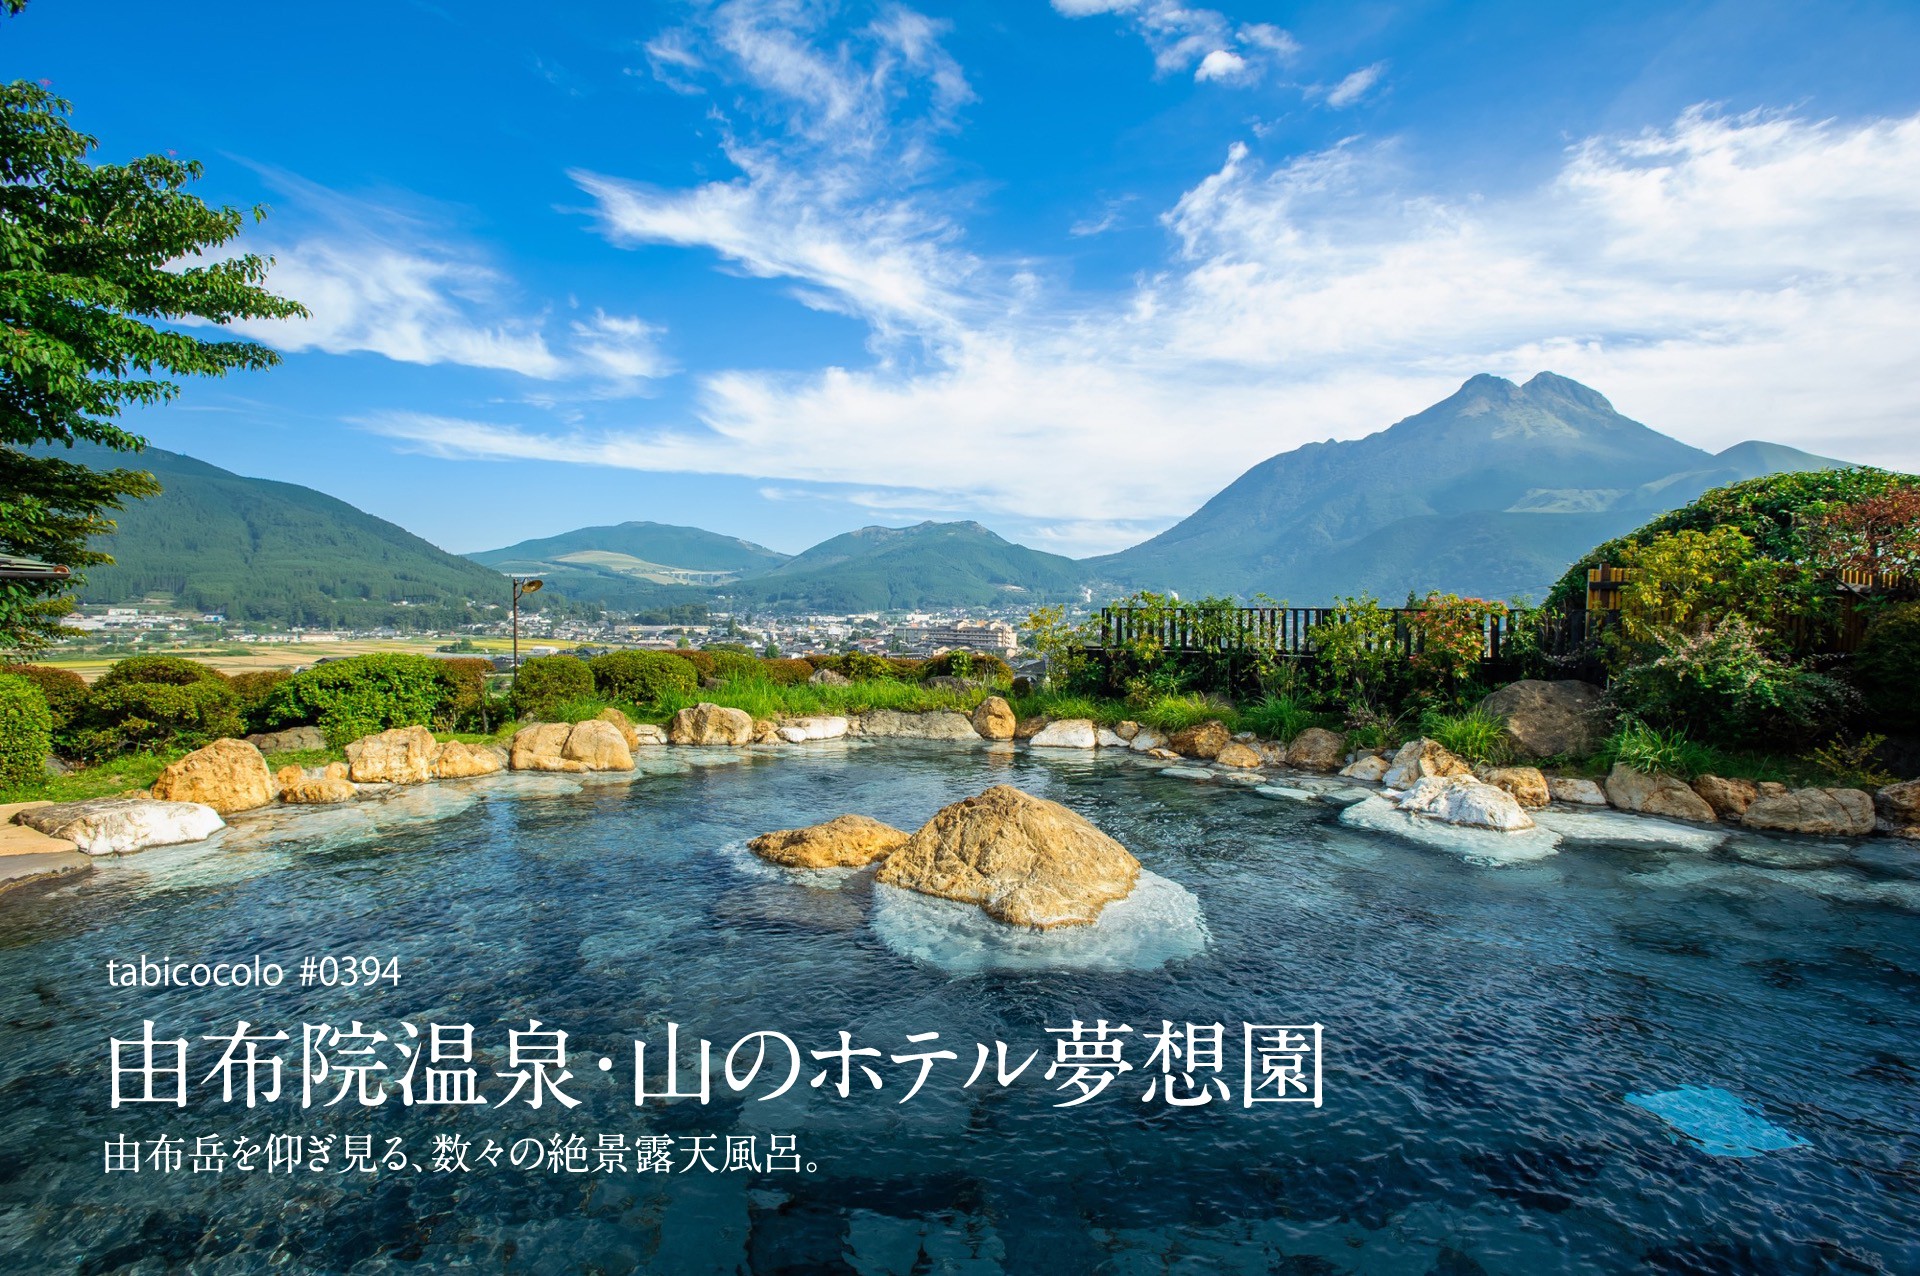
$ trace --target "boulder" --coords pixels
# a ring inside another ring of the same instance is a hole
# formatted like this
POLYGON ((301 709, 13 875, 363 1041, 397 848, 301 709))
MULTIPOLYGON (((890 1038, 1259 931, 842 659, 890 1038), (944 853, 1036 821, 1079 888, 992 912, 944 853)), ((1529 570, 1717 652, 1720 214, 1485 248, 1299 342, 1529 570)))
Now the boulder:
POLYGON ((632 771, 635 765, 631 752, 622 733, 611 722, 595 719, 574 724, 566 737, 561 753, 563 760, 582 764, 580 769, 590 771, 632 771))
POLYGON ((422 783, 432 778, 433 765, 439 751, 439 743, 425 726, 393 729, 359 739, 347 745, 345 751, 351 778, 355 783, 385 783, 408 784, 422 783))
POLYGON ((1424 737, 1407 742, 1394 755, 1380 781, 1389 788, 1409 789, 1421 779, 1428 777, 1471 776, 1471 767, 1436 741, 1424 737))
POLYGON ((1757 787, 1752 781, 1741 779, 1728 779, 1708 774, 1696 777, 1692 784, 1693 789, 1712 809, 1718 819, 1737 822, 1759 795, 1757 787))
POLYGON ((1603 690, 1595 685, 1578 681, 1523 680, 1499 689, 1482 700, 1480 709, 1504 721, 1517 753, 1526 758, 1587 755, 1595 749, 1604 727, 1603 690))
POLYGON ((1587 779, 1554 776, 1547 779, 1549 795, 1553 801, 1571 805, 1603 807, 1609 805, 1606 793, 1598 783, 1587 779))
POLYGON ((436 779, 448 779, 467 778, 497 773, 504 767, 499 756, 492 748, 484 746, 471 746, 459 741, 449 741, 440 745, 432 766, 432 776, 436 779))
POLYGON ((1787 832, 1827 836, 1862 836, 1872 833, 1875 827, 1875 804, 1872 796, 1862 790, 1846 788, 1805 788, 1791 791, 1779 796, 1757 797, 1746 809, 1740 820, 1742 826, 1753 830, 1787 832))
POLYGON ((778 738, 788 743, 801 743, 842 738, 848 734, 849 726, 848 719, 842 716, 806 716, 781 719, 777 729, 778 738))
POLYGON ((1066 719, 1051 722, 1027 741, 1032 747, 1042 747, 1091 749, 1097 746, 1097 731, 1094 723, 1086 719, 1066 719))
POLYGON ((1546 776, 1536 768, 1527 766, 1511 766, 1491 769, 1484 777, 1485 782, 1508 792, 1522 808, 1530 810, 1544 809, 1550 804, 1551 796, 1546 776))
POLYGON ((1621 810, 1684 820, 1697 823, 1711 823, 1717 820, 1713 808, 1682 780, 1667 774, 1645 774, 1621 764, 1615 764, 1605 782, 1605 793, 1611 804, 1621 810))
POLYGON ((876 881, 944 898, 978 903, 988 915, 1009 924, 1039 928, 1093 924, 1108 903, 1127 897, 1140 877, 1140 863, 1125 848, 1069 808, 1003 785, 943 808, 885 860, 876 881))
POLYGON ((1156 760, 1167 761, 1180 761, 1182 756, 1167 748, 1157 747, 1146 751, 1145 756, 1156 760))
POLYGON ((631 742, 632 747, 652 747, 663 746, 668 743, 666 732, 661 726, 648 723, 633 724, 633 738, 631 742))
POLYGON ((1786 795, 1789 791, 1788 786, 1780 782, 1758 781, 1755 786, 1758 797, 1777 797, 1786 795))
POLYGON ((1168 742, 1165 734, 1153 728, 1141 726, 1128 741, 1128 747, 1135 752, 1149 753, 1154 750, 1166 748, 1168 742))
POLYGON ((630 719, 620 709, 609 707, 602 710, 597 716, 600 720, 612 723, 620 732, 630 748, 637 747, 640 742, 639 735, 630 719))
POLYGON ((1130 720, 1122 720, 1115 725, 1113 731, 1124 741, 1131 742, 1141 729, 1140 723, 1130 720))
POLYGON ((1044 715, 1030 718, 1017 720, 1013 738, 1017 741, 1027 741, 1044 729, 1050 722, 1044 715))
POLYGON ((1503 832, 1519 832, 1534 828, 1534 823, 1509 791, 1469 776, 1451 775, 1422 777, 1396 803, 1402 811, 1450 824, 1490 829, 1503 832))
POLYGON ((1360 756, 1338 772, 1339 776, 1376 784, 1381 782, 1391 764, 1390 759, 1377 753, 1367 753, 1360 756))
POLYGON ((724 746, 742 746, 752 742, 755 722, 746 711, 702 702, 676 713, 668 726, 667 739, 673 745, 724 746))
POLYGON ((563 752, 572 727, 565 723, 536 723, 523 728, 514 735, 510 745, 509 766, 516 771, 583 771, 588 769, 582 764, 564 759, 563 752))
POLYGON ((273 777, 258 747, 241 740, 224 738, 192 752, 164 768, 152 786, 152 795, 160 800, 204 804, 222 815, 271 805, 275 796, 273 777))
POLYGON ((1096 747, 1103 748, 1126 748, 1128 744, 1127 740, 1120 736, 1117 732, 1106 726, 1096 726, 1096 747))
POLYGON ((1344 735, 1323 728, 1311 727, 1299 733, 1289 744, 1286 755, 1287 765, 1302 770, 1331 774, 1341 769, 1346 749, 1344 735))
POLYGON ((809 683, 816 685, 846 686, 851 684, 851 679, 844 675, 831 669, 823 668, 814 672, 809 679, 809 683))
POLYGON ((779 724, 770 719, 754 719, 752 740, 753 744, 776 744, 784 742, 779 732, 779 724))
POLYGON ((1214 759, 1231 738, 1224 724, 1217 720, 1210 720, 1173 733, 1167 745, 1183 757, 1207 760, 1214 759))
POLYGON ((987 696, 975 709, 970 720, 975 731, 980 737, 990 740, 1012 740, 1015 736, 1017 725, 1016 716, 1006 700, 999 696, 987 696))
POLYGON ((1221 748, 1213 760, 1217 766, 1241 769, 1255 769, 1261 766, 1263 760, 1259 751, 1250 745, 1237 741, 1231 741, 1221 748))
POLYGON ((1903 838, 1920 839, 1920 780, 1909 780, 1884 787, 1875 794, 1874 801, 1877 815, 1888 831, 1903 838))
POLYGON ((302 726, 269 733, 262 733, 246 736, 246 742, 253 745, 263 753, 307 751, 321 751, 329 747, 325 734, 318 726, 302 726))
POLYGON ((821 824, 763 834, 748 841, 748 847, 762 858, 787 867, 813 869, 863 866, 890 855, 908 840, 907 833, 863 815, 847 814, 821 824))
POLYGON ((139 797, 114 797, 36 806, 16 812, 12 822, 69 842, 88 855, 124 854, 156 846, 203 840, 225 825, 219 813, 206 804, 139 797))
POLYGON ((275 777, 281 802, 291 804, 334 804, 351 801, 357 796, 357 790, 350 780, 347 765, 335 762, 313 773, 296 766, 282 767, 275 777))
POLYGON ((863 737, 938 740, 977 741, 979 737, 967 715, 954 711, 938 711, 923 713, 909 713, 880 709, 860 716, 849 725, 852 733, 863 737))

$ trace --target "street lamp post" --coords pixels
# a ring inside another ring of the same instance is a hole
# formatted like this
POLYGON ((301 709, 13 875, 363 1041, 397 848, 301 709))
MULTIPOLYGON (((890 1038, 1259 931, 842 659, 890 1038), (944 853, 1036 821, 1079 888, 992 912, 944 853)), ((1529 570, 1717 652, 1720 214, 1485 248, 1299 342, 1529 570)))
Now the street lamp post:
POLYGON ((519 601, 522 595, 536 592, 542 588, 543 582, 540 578, 510 576, 512 587, 512 658, 513 670, 517 674, 519 660, 518 653, 519 628, 518 623, 518 615, 519 601))

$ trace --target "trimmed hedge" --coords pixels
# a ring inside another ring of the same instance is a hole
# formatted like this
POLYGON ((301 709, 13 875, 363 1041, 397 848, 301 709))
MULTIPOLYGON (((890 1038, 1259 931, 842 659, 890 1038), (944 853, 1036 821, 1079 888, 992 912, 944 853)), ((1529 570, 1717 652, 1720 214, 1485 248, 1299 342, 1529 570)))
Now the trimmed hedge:
POLYGON ((699 678, 690 662, 673 653, 660 651, 617 651, 587 661, 597 693, 604 699, 639 705, 656 705, 667 694, 689 694, 698 688, 699 678))
POLYGON ((804 659, 774 658, 762 660, 762 673, 771 681, 779 685, 795 685, 807 683, 815 671, 815 665, 804 659))
POLYGON ((228 677, 237 699, 238 710, 250 730, 264 729, 266 724, 262 715, 275 689, 294 675, 283 668, 242 672, 228 677))
POLYGON ((53 717, 47 699, 33 680, 17 674, 0 674, 0 785, 18 785, 42 778, 52 745, 53 717))
POLYGON ((83 708, 89 692, 86 682, 80 675, 70 670, 49 666, 26 664, 0 664, 0 674, 21 676, 37 685, 45 699, 53 720, 53 731, 57 737, 83 708))
POLYGON ((263 726, 273 729, 316 724, 335 746, 394 727, 434 724, 436 716, 450 716, 459 691, 458 679, 443 661, 419 654, 377 653, 326 662, 297 673, 272 689, 259 715, 263 726))
POLYGON ((228 678, 209 666, 177 656, 133 656, 114 663, 90 690, 87 700, 67 731, 75 755, 92 760, 130 752, 173 746, 194 748, 221 737, 243 735, 246 729, 239 712, 239 700, 228 678))
POLYGON ((515 677, 510 694, 510 703, 515 716, 539 718, 562 703, 592 697, 595 692, 595 677, 587 661, 571 656, 556 655, 532 658, 522 662, 515 677))

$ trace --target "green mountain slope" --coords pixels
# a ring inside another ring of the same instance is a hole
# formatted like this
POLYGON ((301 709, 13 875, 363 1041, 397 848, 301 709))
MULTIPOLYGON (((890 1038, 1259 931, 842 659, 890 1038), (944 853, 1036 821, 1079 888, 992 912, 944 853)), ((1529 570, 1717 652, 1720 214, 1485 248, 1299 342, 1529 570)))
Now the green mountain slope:
POLYGON ((1016 605, 1076 597, 1084 572, 1074 560, 1013 544, 975 522, 928 523, 905 528, 868 527, 823 541, 765 574, 723 589, 737 604, 782 610, 849 612, 953 606, 1016 605))
POLYGON ((117 559, 114 565, 91 568, 79 599, 92 603, 119 603, 164 596, 183 609, 226 615, 230 620, 321 627, 363 627, 389 623, 422 628, 474 618, 473 604, 505 604, 506 584, 497 572, 442 550, 400 527, 325 494, 293 484, 243 477, 193 458, 152 447, 134 456, 85 444, 52 453, 95 467, 146 469, 163 484, 161 495, 131 504, 117 516, 118 530, 96 544, 117 559))
POLYGON ((1256 465, 1184 521, 1141 545, 1084 564, 1105 592, 1136 588, 1247 595, 1259 592, 1305 606, 1364 591, 1389 599, 1432 588, 1481 595, 1541 594, 1568 563, 1594 545, 1717 486, 1761 473, 1845 464, 1777 445, 1745 442, 1716 455, 1680 442, 1619 414, 1601 394, 1564 377, 1544 372, 1522 386, 1492 375, 1475 376, 1448 399, 1373 436, 1301 447, 1256 465))
POLYGON ((628 608, 665 606, 702 600, 706 589, 779 567, 789 556, 748 541, 695 528, 634 520, 616 525, 589 527, 466 556, 500 572, 538 575, 571 598, 628 608))

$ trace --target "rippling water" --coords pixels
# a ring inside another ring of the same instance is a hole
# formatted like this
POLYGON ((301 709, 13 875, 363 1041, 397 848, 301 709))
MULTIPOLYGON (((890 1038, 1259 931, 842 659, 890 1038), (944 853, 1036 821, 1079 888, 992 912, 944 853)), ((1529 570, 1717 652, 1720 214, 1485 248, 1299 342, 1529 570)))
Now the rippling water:
POLYGON ((0 896, 0 1267, 13 1271, 481 1270, 523 1272, 1193 1272, 1920 1271, 1920 869, 1905 848, 1750 840, 1707 851, 1569 840, 1545 859, 1495 867, 1338 820, 1335 808, 1163 777, 1130 761, 900 747, 799 749, 722 766, 661 757, 632 780, 445 786, 305 825, 244 824, 208 843, 106 862, 80 882, 0 896), (753 833, 855 810, 912 829, 940 806, 996 782, 1011 782, 1084 813, 1197 903, 1205 938, 1146 970, 1090 964, 977 972, 978 943, 926 927, 876 927, 873 884, 756 872, 729 848, 753 833), (154 1018, 163 1038, 229 1030, 240 1017, 299 1036, 301 1023, 473 1022, 490 1096, 502 1097, 505 1031, 532 1018, 572 1033, 577 1109, 302 1108, 296 1067, 279 1104, 231 1108, 198 1082, 218 1053, 197 1053, 189 1108, 110 1108, 106 1042, 154 1018), (793 1136, 814 1174, 570 1174, 509 1168, 450 1172, 103 1174, 106 1138, 370 1134, 426 1161, 435 1134, 498 1139, 601 1133, 793 1136), (1076 1108, 1033 1068, 1011 1084, 962 1087, 979 1042, 1050 1051, 1047 1028, 1103 1017, 1142 1030, 1168 1021, 1325 1024, 1325 1106, 1240 1107, 1238 1051, 1228 1052, 1234 1102, 1181 1110, 1141 1103, 1142 1071, 1076 1108), (632 1106, 632 1040, 645 1039, 656 1064, 668 1020, 725 1048, 744 1034, 774 1028, 821 1049, 844 1030, 886 1052, 951 1047, 961 1056, 900 1105, 914 1069, 885 1064, 885 1091, 807 1086, 766 1104, 718 1086, 711 1105, 632 1106), (108 988, 108 957, 234 958, 348 951, 399 955, 398 988, 234 991, 108 988), (1728 1089, 1807 1144, 1744 1160, 1709 1156, 1623 1097, 1692 1085, 1728 1089))

